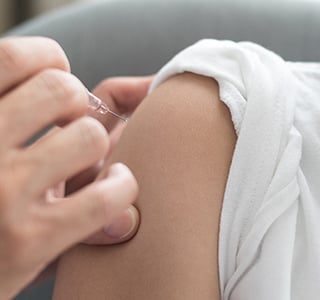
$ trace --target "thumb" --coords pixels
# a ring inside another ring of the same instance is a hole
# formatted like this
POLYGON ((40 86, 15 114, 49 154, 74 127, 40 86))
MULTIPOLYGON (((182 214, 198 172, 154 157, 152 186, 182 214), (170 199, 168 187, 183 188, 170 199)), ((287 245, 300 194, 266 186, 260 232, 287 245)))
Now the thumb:
POLYGON ((111 225, 107 226, 83 241, 83 243, 87 244, 102 245, 108 245, 122 243, 132 239, 138 230, 140 222, 140 216, 139 212, 136 207, 130 206, 127 210, 122 213, 111 225))

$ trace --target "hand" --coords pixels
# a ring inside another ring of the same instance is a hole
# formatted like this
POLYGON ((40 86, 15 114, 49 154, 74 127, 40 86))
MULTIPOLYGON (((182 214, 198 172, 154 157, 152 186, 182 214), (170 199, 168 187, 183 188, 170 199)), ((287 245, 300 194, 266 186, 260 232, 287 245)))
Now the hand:
POLYGON ((104 179, 92 183, 65 197, 61 197, 61 190, 52 188, 102 160, 109 151, 110 141, 107 132, 99 122, 89 117, 84 117, 87 111, 87 96, 85 88, 76 78, 69 73, 69 64, 61 48, 51 40, 43 38, 12 38, 0 40, 0 227, 0 300, 12 297, 29 282, 50 262, 68 248, 104 226, 109 225, 130 207, 136 197, 138 188, 135 180, 128 168, 121 164, 111 166, 107 175, 104 179), (50 135, 30 147, 24 146, 27 140, 42 129, 57 123, 65 124, 62 129, 50 135))
MULTIPOLYGON (((116 77, 107 79, 103 81, 92 92, 106 103, 110 109, 121 115, 122 114, 128 115, 132 114, 146 96, 150 85, 154 77, 155 76, 145 76, 141 77, 116 77)), ((110 155, 120 136, 126 125, 126 123, 118 120, 118 119, 111 115, 101 115, 89 109, 88 114, 97 119, 106 127, 110 134, 110 144, 108 156, 110 155)), ((103 161, 99 161, 101 162, 79 174, 67 182, 67 193, 72 193, 95 179, 97 175, 103 167, 103 161)), ((106 235, 104 229, 89 237, 84 242, 88 244, 111 244, 120 241, 117 239, 113 239, 110 235, 106 235)), ((127 212, 125 212, 123 216, 119 217, 112 225, 109 232, 112 231, 120 233, 128 223, 127 212)), ((121 241, 124 241, 132 237, 132 233, 123 237, 121 241)), ((133 208, 132 211, 138 214, 133 208)))

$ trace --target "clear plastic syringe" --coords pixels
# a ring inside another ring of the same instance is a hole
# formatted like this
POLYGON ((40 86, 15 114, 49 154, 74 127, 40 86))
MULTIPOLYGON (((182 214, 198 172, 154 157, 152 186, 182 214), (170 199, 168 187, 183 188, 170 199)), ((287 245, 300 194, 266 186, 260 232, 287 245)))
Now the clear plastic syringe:
POLYGON ((90 92, 88 90, 89 103, 88 103, 90 108, 97 112, 101 114, 105 114, 109 113, 115 117, 116 117, 125 122, 127 122, 128 119, 125 117, 121 116, 109 109, 109 107, 100 99, 90 92))

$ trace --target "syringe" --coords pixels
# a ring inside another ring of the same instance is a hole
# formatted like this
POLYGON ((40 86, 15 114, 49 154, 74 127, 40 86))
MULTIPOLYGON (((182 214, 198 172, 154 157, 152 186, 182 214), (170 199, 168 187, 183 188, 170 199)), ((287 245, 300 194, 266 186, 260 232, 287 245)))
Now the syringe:
POLYGON ((105 114, 109 113, 115 117, 116 117, 125 122, 127 122, 128 119, 125 117, 121 116, 109 109, 109 107, 100 99, 96 96, 90 92, 88 90, 88 96, 89 100, 88 103, 90 108, 97 112, 101 114, 105 114))

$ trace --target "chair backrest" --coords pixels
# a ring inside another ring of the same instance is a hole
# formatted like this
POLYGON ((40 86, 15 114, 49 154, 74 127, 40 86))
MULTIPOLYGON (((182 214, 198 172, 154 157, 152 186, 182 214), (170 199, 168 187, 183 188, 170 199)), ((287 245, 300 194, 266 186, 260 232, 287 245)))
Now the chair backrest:
POLYGON ((224 0, 106 0, 85 2, 77 6, 72 6, 41 17, 13 30, 10 34, 35 35, 43 35, 52 37, 60 42, 69 56, 74 73, 90 87, 106 76, 147 74, 155 72, 178 51, 202 38, 230 39, 236 41, 246 40, 256 42, 276 52, 286 59, 296 61, 320 61, 320 1, 309 2, 296 0, 287 1, 283 0, 273 1, 245 0, 240 1, 224 0))

